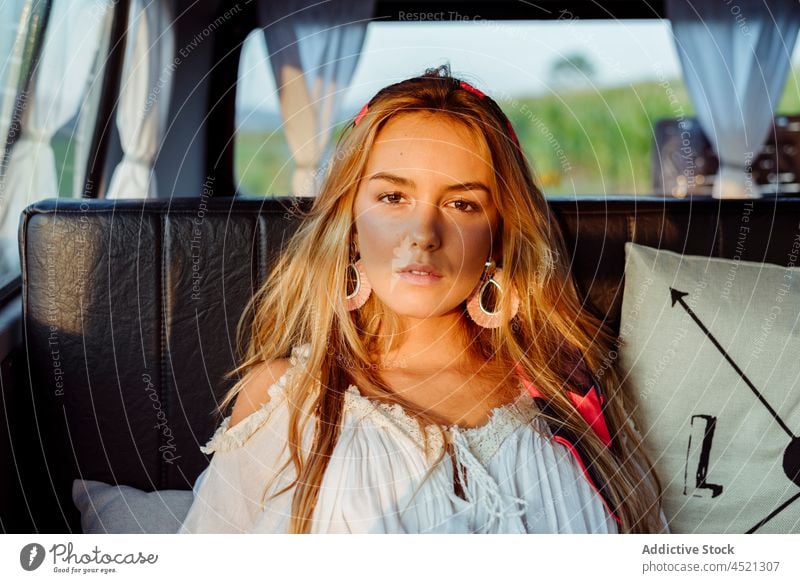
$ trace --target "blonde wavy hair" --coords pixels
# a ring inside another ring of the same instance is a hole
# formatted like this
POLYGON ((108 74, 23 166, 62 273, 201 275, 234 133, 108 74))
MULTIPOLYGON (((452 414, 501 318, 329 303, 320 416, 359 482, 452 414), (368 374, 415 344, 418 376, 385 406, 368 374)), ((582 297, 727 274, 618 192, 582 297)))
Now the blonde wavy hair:
MULTIPOLYGON (((498 386, 509 381, 517 363, 549 402, 554 419, 579 437, 587 465, 605 482, 604 492, 619 520, 620 532, 660 532, 660 486, 628 416, 619 380, 608 360, 615 353, 615 339, 598 319, 585 311, 570 275, 562 236, 523 154, 511 138, 505 116, 493 99, 463 89, 446 64, 421 75, 386 87, 373 97, 363 118, 349 124, 339 140, 321 190, 277 260, 267 280, 249 302, 239 325, 239 340, 244 347, 242 361, 228 376, 243 375, 220 403, 219 412, 225 411, 243 387, 245 374, 258 364, 289 356, 293 347, 306 343, 312 345, 306 367, 298 367, 285 388, 290 412, 288 437, 289 457, 277 474, 293 463, 296 478, 270 499, 294 487, 289 533, 310 533, 323 476, 340 434, 346 388, 353 382, 352 367, 357 367, 377 391, 376 400, 400 404, 419 424, 424 437, 428 426, 440 427, 443 419, 404 400, 381 380, 374 356, 387 353, 398 336, 399 320, 373 293, 361 309, 350 312, 344 308, 354 230, 354 200, 376 135, 391 117, 414 112, 432 113, 460 123, 486 144, 494 169, 492 197, 501 218, 499 230, 505 278, 519 291, 520 306, 515 318, 497 329, 481 328, 467 317, 460 319, 475 362, 496 362, 498 386), (613 439, 612 447, 605 447, 565 394, 576 385, 576 366, 602 373, 606 401, 604 410, 613 439), (310 447, 302 439, 311 416, 316 420, 310 447)), ((433 468, 452 447, 443 431, 445 446, 433 468)), ((509 311, 509 294, 502 294, 500 309, 509 311)))

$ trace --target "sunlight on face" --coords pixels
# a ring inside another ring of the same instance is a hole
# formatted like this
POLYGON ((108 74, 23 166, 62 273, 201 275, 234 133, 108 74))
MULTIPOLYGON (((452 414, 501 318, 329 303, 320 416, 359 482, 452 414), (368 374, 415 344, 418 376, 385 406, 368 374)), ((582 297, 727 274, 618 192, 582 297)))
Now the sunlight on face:
POLYGON ((379 131, 355 199, 355 222, 360 257, 375 294, 391 309, 403 316, 420 319, 454 313, 479 282, 493 245, 499 249, 498 214, 490 195, 492 167, 485 145, 465 127, 443 116, 412 112, 394 117, 379 131))

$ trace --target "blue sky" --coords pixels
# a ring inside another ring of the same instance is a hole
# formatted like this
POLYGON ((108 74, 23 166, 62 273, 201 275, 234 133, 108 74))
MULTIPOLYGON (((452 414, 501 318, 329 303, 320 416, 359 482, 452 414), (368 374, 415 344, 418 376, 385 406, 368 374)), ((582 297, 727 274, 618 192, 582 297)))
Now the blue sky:
MULTIPOLYGON (((354 78, 345 98, 341 113, 345 118, 385 85, 421 73, 425 68, 449 62, 454 73, 469 80, 495 97, 541 94, 550 90, 548 73, 552 63, 569 54, 583 53, 591 59, 597 71, 596 82, 598 86, 622 85, 645 79, 656 79, 661 75, 671 78, 680 76, 680 69, 668 20, 626 20, 613 22, 601 21, 586 22, 542 21, 521 22, 501 21, 475 21, 467 23, 370 23, 364 47, 354 78)), ((257 64, 265 58, 264 39, 258 39, 244 56, 243 69, 251 71, 243 81, 240 95, 246 107, 277 112, 274 80, 268 66, 257 64)), ((800 47, 793 54, 793 62, 800 63, 800 47)))

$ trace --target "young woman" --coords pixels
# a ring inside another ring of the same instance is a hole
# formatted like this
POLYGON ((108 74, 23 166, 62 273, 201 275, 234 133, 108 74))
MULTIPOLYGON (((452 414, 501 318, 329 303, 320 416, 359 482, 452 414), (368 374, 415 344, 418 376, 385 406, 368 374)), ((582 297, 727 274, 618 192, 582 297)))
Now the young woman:
POLYGON ((442 67, 382 89, 361 111, 341 138, 318 198, 249 307, 254 313, 245 359, 233 373, 245 373, 219 406, 236 405, 203 450, 215 456, 195 484, 195 500, 179 532, 437 532, 442 533, 661 532, 659 486, 626 414, 618 380, 606 364, 614 342, 601 323, 584 311, 566 266, 563 242, 506 116, 491 98, 442 67), (591 373, 604 368, 602 389, 591 373))

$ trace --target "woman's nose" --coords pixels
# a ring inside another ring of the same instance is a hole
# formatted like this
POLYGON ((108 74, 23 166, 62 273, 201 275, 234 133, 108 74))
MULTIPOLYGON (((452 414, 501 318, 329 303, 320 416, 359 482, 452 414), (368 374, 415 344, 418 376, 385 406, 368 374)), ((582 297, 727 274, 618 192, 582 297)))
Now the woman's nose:
POLYGON ((413 245, 425 250, 430 250, 438 248, 441 243, 440 236, 441 223, 442 218, 436 205, 421 202, 417 202, 416 207, 412 215, 412 221, 409 234, 413 245))

